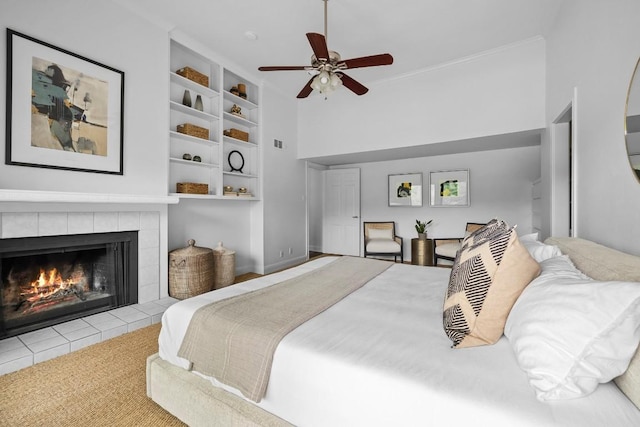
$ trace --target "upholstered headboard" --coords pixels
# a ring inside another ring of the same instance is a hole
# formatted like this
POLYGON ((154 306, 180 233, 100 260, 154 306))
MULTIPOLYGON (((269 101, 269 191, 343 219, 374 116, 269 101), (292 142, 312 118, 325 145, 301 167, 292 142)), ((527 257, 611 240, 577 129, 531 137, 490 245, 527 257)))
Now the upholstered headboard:
MULTIPOLYGON (((584 239, 565 237, 549 237, 544 243, 557 246, 563 254, 568 255, 574 265, 584 273, 596 280, 605 281, 615 280, 622 281, 640 282, 640 257, 621 252, 584 239)), ((625 373, 614 380, 618 386, 639 409, 640 407, 640 347, 625 373)))

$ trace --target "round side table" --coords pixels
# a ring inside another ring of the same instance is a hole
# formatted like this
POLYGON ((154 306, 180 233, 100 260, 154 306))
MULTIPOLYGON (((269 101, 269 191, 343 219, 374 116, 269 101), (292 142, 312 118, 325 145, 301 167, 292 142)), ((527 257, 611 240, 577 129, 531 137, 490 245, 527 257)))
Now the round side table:
POLYGON ((434 244, 433 239, 425 239, 411 238, 411 264, 415 265, 428 266, 434 266, 434 244))

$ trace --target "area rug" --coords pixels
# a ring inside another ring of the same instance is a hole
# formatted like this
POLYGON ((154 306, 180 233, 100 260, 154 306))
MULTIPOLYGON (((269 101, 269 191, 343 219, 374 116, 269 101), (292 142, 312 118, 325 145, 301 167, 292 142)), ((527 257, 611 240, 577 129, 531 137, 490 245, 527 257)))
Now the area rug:
POLYGON ((155 324, 30 367, 19 371, 0 376, 0 426, 184 426, 181 422, 156 404, 146 396, 145 362, 148 356, 158 351, 157 340, 161 324, 155 324))

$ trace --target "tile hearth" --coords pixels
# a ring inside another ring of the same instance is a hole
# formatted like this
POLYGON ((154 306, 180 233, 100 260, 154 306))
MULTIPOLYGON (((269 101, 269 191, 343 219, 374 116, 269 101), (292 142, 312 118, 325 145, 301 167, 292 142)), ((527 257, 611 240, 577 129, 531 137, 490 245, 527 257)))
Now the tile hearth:
POLYGON ((142 304, 135 304, 96 314, 5 339, 0 341, 0 376, 80 349, 93 344, 160 322, 162 315, 167 308, 178 300, 169 297, 142 304))

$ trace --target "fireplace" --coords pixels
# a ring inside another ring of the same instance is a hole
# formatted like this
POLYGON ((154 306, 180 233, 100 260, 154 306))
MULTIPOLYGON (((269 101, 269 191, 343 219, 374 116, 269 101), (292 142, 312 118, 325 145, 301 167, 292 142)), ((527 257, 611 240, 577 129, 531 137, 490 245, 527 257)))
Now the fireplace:
POLYGON ((0 339, 16 335, 137 302, 138 292, 138 231, 16 238, 0 240, 0 339))

